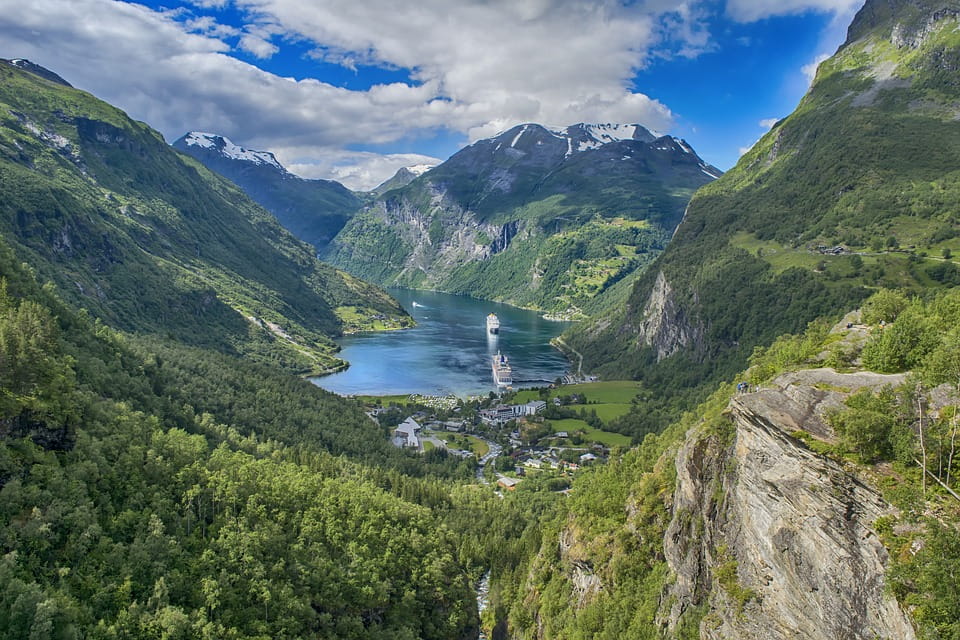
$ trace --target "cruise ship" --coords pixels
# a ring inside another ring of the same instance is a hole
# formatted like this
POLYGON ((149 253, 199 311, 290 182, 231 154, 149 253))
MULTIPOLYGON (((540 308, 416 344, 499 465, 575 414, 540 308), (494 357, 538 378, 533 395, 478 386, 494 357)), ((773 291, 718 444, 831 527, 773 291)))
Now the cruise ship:
POLYGON ((498 317, 495 314, 491 313, 486 317, 486 325, 487 329, 490 334, 499 334, 500 324, 498 317))
POLYGON ((499 352, 492 357, 492 372, 495 383, 499 386, 509 386, 513 383, 512 376, 512 371, 507 357, 499 352))

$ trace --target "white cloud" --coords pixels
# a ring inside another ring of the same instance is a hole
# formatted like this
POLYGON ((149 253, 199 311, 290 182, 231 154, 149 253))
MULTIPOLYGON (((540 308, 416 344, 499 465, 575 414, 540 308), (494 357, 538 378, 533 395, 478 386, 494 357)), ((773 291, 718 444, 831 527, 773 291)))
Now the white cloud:
POLYGON ((819 55, 812 61, 801 68, 801 71, 807 79, 807 84, 811 85, 815 78, 817 70, 821 63, 830 58, 829 54, 824 53, 819 55))
POLYGON ((629 7, 605 0, 562 0, 463 2, 424 0, 413 3, 397 3, 392 0, 331 0, 321 3, 304 3, 298 0, 239 0, 239 4, 254 15, 268 16, 286 30, 318 45, 320 58, 342 64, 379 64, 415 70, 414 80, 425 83, 449 101, 422 114, 440 116, 455 129, 484 135, 501 125, 527 121, 574 122, 584 119, 593 121, 636 120, 655 128, 666 128, 672 119, 667 107, 629 90, 628 84, 636 69, 645 63, 649 49, 661 40, 661 13, 683 23, 684 12, 652 8, 642 3, 629 7))
POLYGON ((775 124, 779 122, 780 118, 769 118, 761 120, 758 124, 761 127, 766 130, 772 129, 775 124))
MULTIPOLYGON (((379 154, 367 152, 336 151, 325 154, 320 157, 314 156, 303 162, 294 161, 286 167, 292 172, 306 178, 320 178, 337 180, 352 190, 366 191, 374 188, 396 173, 400 168, 418 165, 438 165, 442 160, 433 157, 417 154, 379 154)), ((284 150, 278 154, 278 159, 288 156, 295 155, 296 151, 284 150)))
POLYGON ((865 0, 728 0, 726 7, 727 14, 734 19, 741 22, 751 22, 774 16, 797 14, 812 11, 824 12, 847 15, 861 6, 865 0))
POLYGON ((260 59, 269 58, 279 51, 279 47, 263 38, 253 34, 247 33, 242 36, 239 41, 238 47, 260 59))
MULTIPOLYGON (((656 130, 669 130, 673 115, 667 106, 631 89, 633 76, 661 46, 679 55, 693 55, 709 47, 709 39, 694 1, 646 0, 626 4, 616 0, 487 0, 483 2, 357 0, 234 0, 249 23, 239 30, 208 16, 184 17, 184 11, 154 11, 140 5, 112 0, 0 0, 0 45, 5 55, 29 58, 157 128, 170 140, 191 129, 218 131, 247 146, 264 149, 312 148, 319 159, 348 145, 388 143, 446 129, 477 139, 521 122, 637 122, 656 130), (354 91, 311 79, 295 81, 265 72, 230 56, 234 46, 262 59, 274 55, 285 38, 311 43, 321 58, 347 64, 371 64, 412 70, 413 82, 375 86, 366 91, 354 91)), ((357 174, 394 166, 388 162, 377 165, 364 156, 357 174)), ((228 4, 227 0, 193 0, 193 6, 220 9, 228 4)))

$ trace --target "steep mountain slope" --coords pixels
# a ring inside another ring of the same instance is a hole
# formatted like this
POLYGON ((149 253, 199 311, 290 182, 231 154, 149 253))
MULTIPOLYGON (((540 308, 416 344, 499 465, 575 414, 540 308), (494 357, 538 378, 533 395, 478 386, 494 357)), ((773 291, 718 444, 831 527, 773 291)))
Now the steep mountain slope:
POLYGON ((303 370, 338 366, 330 337, 349 329, 337 314, 363 317, 363 327, 406 324, 408 317, 384 292, 318 262, 308 246, 299 242, 235 186, 170 148, 158 133, 90 95, 4 63, 0 69, 0 231, 17 252, 43 279, 53 281, 70 301, 120 329, 171 336, 188 343, 252 355, 303 370))
POLYGON ((662 249, 681 217, 692 191, 721 174, 702 161, 684 141, 667 136, 657 137, 639 125, 575 125, 560 131, 529 123, 469 146, 404 187, 387 192, 350 222, 329 247, 325 258, 359 276, 384 284, 430 288, 482 297, 577 316, 597 295, 645 265, 662 249))
POLYGON ((958 120, 960 45, 957 24, 960 2, 895 1, 867 3, 852 25, 845 45, 820 67, 811 89, 793 114, 776 124, 723 178, 697 191, 670 247, 637 283, 624 309, 575 330, 566 340, 585 355, 587 367, 612 375, 629 375, 657 381, 668 388, 693 384, 718 374, 730 375, 742 366, 755 345, 769 342, 779 333, 798 330, 815 317, 850 307, 871 286, 918 288, 960 285, 960 275, 951 255, 959 248, 956 203, 960 198, 960 124, 958 120))
POLYGON ((73 86, 60 76, 52 71, 25 59, 0 59, 0 63, 5 63, 61 85, 68 87, 73 86))
POLYGON ((796 638, 888 639, 953 638, 960 630, 960 591, 955 576, 960 567, 960 461, 955 447, 960 430, 960 340, 957 290, 939 294, 926 303, 884 290, 834 326, 819 321, 799 336, 785 336, 751 358, 751 368, 717 390, 707 402, 617 461, 578 480, 561 513, 545 527, 541 546, 501 589, 512 638, 535 639, 603 638, 769 640, 796 638))
POLYGON ((209 169, 229 179, 242 188, 247 195, 276 216, 279 221, 298 238, 313 245, 319 250, 324 248, 363 203, 359 197, 338 182, 327 180, 307 180, 294 175, 285 169, 270 152, 249 150, 238 146, 225 137, 209 133, 189 132, 174 142, 173 146, 197 159, 209 169))

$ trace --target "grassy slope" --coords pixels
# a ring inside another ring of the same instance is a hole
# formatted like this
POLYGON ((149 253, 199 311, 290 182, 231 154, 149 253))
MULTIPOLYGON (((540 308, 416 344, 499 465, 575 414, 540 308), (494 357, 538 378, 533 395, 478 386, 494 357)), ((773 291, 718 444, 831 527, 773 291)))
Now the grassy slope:
POLYGON ((44 278, 56 282, 69 299, 119 328, 171 335, 185 342, 258 357, 302 370, 332 366, 334 348, 328 337, 339 333, 344 325, 333 310, 344 301, 367 308, 370 314, 404 315, 395 302, 377 289, 315 261, 308 246, 298 242, 233 185, 169 148, 155 131, 84 92, 57 85, 4 65, 0 87, 0 228, 17 251, 44 278), (243 316, 257 317, 257 325, 243 316))
POLYGON ((875 286, 923 288, 955 284, 956 277, 929 271, 938 264, 944 248, 955 246, 960 224, 954 204, 960 199, 960 172, 954 168, 960 142, 954 107, 960 87, 947 71, 958 57, 959 37, 950 20, 916 49, 894 47, 890 42, 890 24, 878 29, 865 25, 857 35, 863 35, 821 66, 814 85, 795 112, 777 125, 721 179, 700 189, 692 200, 684 223, 663 256, 639 279, 624 310, 573 330, 566 340, 585 355, 587 366, 613 377, 627 375, 674 388, 683 388, 738 371, 755 345, 769 343, 779 332, 800 330, 813 318, 852 306, 875 286), (703 340, 660 364, 633 339, 654 281, 660 271, 667 277, 687 318, 703 330, 703 340), (827 257, 815 252, 817 245, 841 245, 864 254, 857 263, 851 256, 827 257))

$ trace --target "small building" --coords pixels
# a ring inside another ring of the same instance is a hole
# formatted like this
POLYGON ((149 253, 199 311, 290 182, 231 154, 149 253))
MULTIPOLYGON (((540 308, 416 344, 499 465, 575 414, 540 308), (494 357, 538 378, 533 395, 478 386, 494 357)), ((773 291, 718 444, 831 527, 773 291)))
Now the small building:
POLYGON ((422 447, 420 436, 422 427, 413 417, 409 417, 393 430, 393 442, 395 446, 403 448, 413 448, 419 451, 422 447))
POLYGON ((555 437, 558 438, 568 438, 569 436, 568 432, 566 431, 559 431, 555 433, 555 437))
POLYGON ((512 492, 521 481, 522 483, 522 479, 516 478, 504 477, 500 477, 497 481, 498 486, 505 489, 512 492))
POLYGON ((530 416, 535 415, 543 411, 546 407, 546 402, 541 400, 536 400, 520 405, 512 405, 513 412, 515 416, 530 416))
POLYGON ((502 424, 507 422, 515 417, 513 406, 503 405, 499 405, 488 409, 484 409, 479 412, 482 419, 491 422, 502 424))
POLYGON ((598 459, 597 455, 588 452, 588 453, 583 454, 579 457, 581 464, 589 463, 598 459))

